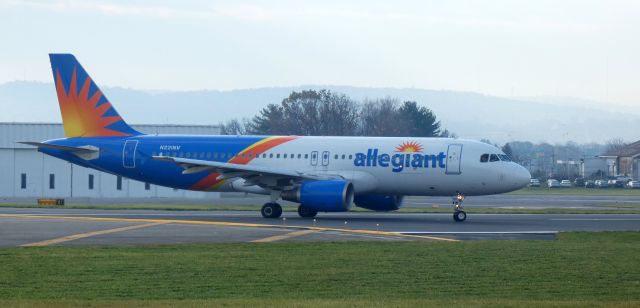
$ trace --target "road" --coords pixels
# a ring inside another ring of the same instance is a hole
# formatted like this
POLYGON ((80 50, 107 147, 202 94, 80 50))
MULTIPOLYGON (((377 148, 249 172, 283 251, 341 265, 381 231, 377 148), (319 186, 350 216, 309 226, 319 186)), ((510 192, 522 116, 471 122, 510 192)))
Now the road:
POLYGON ((258 212, 236 211, 162 211, 140 210, 95 210, 40 208, 0 208, 0 246, 96 245, 169 244, 182 243, 257 242, 296 241, 390 240, 416 240, 445 241, 491 239, 554 239, 558 231, 640 231, 640 214, 470 214, 464 223, 454 223, 450 214, 390 213, 357 212, 341 213, 321 213, 315 220, 299 218, 296 213, 286 212, 281 219, 263 219, 258 212))

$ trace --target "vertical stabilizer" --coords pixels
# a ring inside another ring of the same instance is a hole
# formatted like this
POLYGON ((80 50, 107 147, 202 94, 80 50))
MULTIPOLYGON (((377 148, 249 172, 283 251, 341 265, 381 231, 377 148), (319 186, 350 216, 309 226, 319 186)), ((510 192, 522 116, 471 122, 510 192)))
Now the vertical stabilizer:
POLYGON ((65 137, 125 136, 141 135, 126 123, 73 55, 69 54, 50 54, 50 60, 63 122, 65 137))

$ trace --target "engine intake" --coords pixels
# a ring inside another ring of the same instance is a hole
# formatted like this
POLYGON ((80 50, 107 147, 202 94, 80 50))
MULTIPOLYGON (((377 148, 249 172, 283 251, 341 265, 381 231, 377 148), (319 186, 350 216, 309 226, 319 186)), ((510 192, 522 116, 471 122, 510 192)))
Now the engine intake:
POLYGON ((356 206, 376 211, 391 211, 398 210, 402 205, 403 200, 405 196, 399 195, 387 195, 367 194, 365 195, 359 195, 355 196, 355 201, 356 206))
POLYGON ((297 189, 287 191, 283 191, 281 195, 284 200, 301 203, 303 205, 321 212, 342 212, 347 211, 351 208, 354 198, 354 191, 353 186, 350 182, 339 180, 324 180, 322 181, 313 181, 305 182, 297 189))

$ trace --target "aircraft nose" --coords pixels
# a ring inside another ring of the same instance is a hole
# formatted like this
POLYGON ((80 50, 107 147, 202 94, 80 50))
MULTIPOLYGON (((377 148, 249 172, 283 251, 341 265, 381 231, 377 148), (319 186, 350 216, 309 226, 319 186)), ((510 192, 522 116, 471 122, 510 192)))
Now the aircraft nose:
POLYGON ((516 171, 514 172, 515 182, 518 187, 516 188, 522 188, 528 186, 530 183, 531 175, 529 171, 525 168, 522 166, 518 165, 516 171))

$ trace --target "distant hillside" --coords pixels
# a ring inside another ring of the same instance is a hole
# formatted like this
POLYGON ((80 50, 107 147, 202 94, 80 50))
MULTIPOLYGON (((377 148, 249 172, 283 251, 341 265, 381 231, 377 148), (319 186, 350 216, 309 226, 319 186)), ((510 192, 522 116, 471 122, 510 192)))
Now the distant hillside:
MULTIPOLYGON (((170 123, 175 124, 215 124, 234 118, 251 117, 268 103, 278 103, 292 91, 327 88, 333 91, 344 93, 356 100, 362 100, 366 98, 394 97, 404 100, 413 100, 433 110, 444 127, 464 138, 478 139, 486 138, 498 143, 514 140, 542 141, 556 143, 571 141, 582 143, 601 142, 618 136, 630 142, 640 139, 640 110, 587 101, 583 105, 580 100, 568 98, 541 98, 539 102, 534 98, 511 99, 484 95, 476 93, 406 88, 375 88, 313 85, 308 86, 249 89, 226 91, 213 90, 172 92, 139 90, 119 88, 102 88, 106 95, 128 122, 142 124, 170 123)), ((0 122, 60 122, 60 117, 54 87, 49 83, 27 82, 13 82, 0 85, 0 122)))

